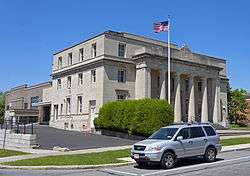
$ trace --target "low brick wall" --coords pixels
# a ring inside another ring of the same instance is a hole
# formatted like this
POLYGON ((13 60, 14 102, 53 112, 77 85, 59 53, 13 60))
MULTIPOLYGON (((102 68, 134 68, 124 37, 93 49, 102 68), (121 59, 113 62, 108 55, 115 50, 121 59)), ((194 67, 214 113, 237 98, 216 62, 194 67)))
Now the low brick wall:
MULTIPOLYGON (((32 145, 36 145, 37 144, 36 135, 34 134, 17 134, 10 131, 12 130, 6 130, 5 147, 6 148, 31 148, 32 145)), ((0 148, 4 147, 3 146, 5 130, 3 129, 1 129, 0 132, 0 148)))
POLYGON ((147 138, 143 136, 134 135, 130 135, 126 133, 114 131, 103 129, 96 129, 96 133, 99 134, 109 136, 122 138, 126 139, 135 140, 143 140, 147 138))

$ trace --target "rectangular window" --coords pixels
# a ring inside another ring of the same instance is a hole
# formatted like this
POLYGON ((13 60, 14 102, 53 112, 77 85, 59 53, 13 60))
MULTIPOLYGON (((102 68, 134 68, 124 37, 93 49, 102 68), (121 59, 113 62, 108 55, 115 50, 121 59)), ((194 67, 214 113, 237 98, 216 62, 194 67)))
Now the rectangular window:
POLYGON ((62 57, 59 57, 58 60, 58 69, 62 68, 62 57))
POLYGON ((79 50, 79 60, 81 63, 84 59, 84 49, 82 48, 80 49, 79 50))
POLYGON ((91 51, 92 58, 95 58, 97 56, 97 52, 96 49, 97 51, 97 46, 95 42, 93 45, 92 43, 92 48, 91 49, 92 53, 91 51))
POLYGON ((54 115, 56 121, 58 118, 58 105, 54 105, 54 115))
POLYGON ((91 81, 92 83, 96 82, 96 70, 91 70, 91 81))
POLYGON ((157 87, 160 88, 160 76, 158 76, 157 79, 157 87))
POLYGON ((62 116, 63 112, 63 104, 61 104, 60 109, 60 113, 62 116))
POLYGON ((67 77, 67 88, 70 89, 71 87, 71 76, 67 77))
POLYGON ((189 103, 189 99, 187 98, 185 102, 185 114, 188 115, 188 109, 189 103))
POLYGON ((125 51, 126 45, 122 43, 119 43, 118 50, 118 56, 121 57, 125 57, 125 51))
POLYGON ((126 80, 126 71, 124 70, 118 70, 118 82, 124 83, 126 80))
POLYGON ((24 109, 28 109, 28 103, 24 103, 24 109))
POLYGON ((84 74, 80 73, 78 75, 78 85, 83 85, 83 75, 84 74))
POLYGON ((175 83, 175 79, 173 78, 171 78, 171 91, 174 91, 175 83))
POLYGON ((61 89, 61 79, 58 79, 57 82, 57 88, 58 90, 61 89))
POLYGON ((71 100, 72 99, 68 98, 66 100, 66 113, 67 115, 71 113, 71 100))
POLYGON ((189 79, 186 79, 185 82, 185 91, 188 92, 189 90, 189 79))
POLYGON ((83 107, 82 100, 82 96, 78 96, 78 104, 77 102, 78 106, 78 113, 82 113, 83 112, 82 105, 83 107))
POLYGON ((183 138, 183 140, 191 138, 190 137, 190 128, 183 128, 183 130, 182 128, 176 137, 177 139, 178 136, 182 136, 183 138))
POLYGON ((202 90, 202 82, 198 82, 198 92, 201 92, 202 90))
POLYGON ((191 127, 190 130, 190 138, 195 138, 204 137, 205 135, 205 134, 202 129, 201 127, 191 127))
POLYGON ((127 99, 127 95, 125 94, 117 94, 117 100, 123 100, 127 99))
POLYGON ((72 65, 72 61, 73 57, 72 52, 70 53, 68 53, 68 65, 72 65))
POLYGON ((39 96, 34 96, 36 97, 31 97, 31 107, 35 106, 34 105, 34 103, 38 103, 39 101, 39 96))
POLYGON ((208 136, 212 136, 216 135, 216 133, 212 127, 210 126, 203 126, 203 127, 205 130, 208 136))

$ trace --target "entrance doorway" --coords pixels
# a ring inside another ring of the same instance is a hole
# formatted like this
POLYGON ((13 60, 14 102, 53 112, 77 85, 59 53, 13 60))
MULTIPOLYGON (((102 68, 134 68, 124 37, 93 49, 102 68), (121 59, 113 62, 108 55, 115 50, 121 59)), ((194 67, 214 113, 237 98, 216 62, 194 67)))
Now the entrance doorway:
POLYGON ((93 129, 94 127, 94 120, 96 117, 96 100, 92 100, 89 102, 90 108, 90 114, 89 112, 90 116, 90 128, 93 129))
POLYGON ((50 120, 50 113, 51 109, 50 106, 45 106, 44 109, 44 113, 43 122, 49 122, 50 120))

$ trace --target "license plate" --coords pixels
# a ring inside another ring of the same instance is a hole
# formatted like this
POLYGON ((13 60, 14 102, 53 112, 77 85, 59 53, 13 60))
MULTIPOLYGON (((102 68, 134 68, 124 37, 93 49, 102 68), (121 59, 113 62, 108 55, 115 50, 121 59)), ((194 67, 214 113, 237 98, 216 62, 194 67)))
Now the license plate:
POLYGON ((137 159, 139 159, 139 154, 134 154, 134 158, 137 159))

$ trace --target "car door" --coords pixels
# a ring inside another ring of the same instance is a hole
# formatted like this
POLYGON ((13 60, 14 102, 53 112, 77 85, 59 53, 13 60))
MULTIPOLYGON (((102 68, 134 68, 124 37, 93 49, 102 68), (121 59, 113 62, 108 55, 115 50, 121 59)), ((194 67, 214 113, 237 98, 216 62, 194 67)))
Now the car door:
POLYGON ((189 153, 191 146, 192 148, 192 143, 190 141, 190 128, 189 127, 185 128, 182 128, 177 135, 175 139, 175 147, 174 145, 176 153, 179 158, 190 156, 190 151, 189 153), (184 137, 183 138, 183 140, 179 141, 177 141, 177 137, 180 136, 184 137))
POLYGON ((190 152, 189 150, 190 156, 192 156, 203 155, 204 153, 205 148, 207 140, 204 132, 202 128, 203 127, 198 126, 196 127, 190 127, 190 140, 192 144, 192 147, 190 147, 190 152))

